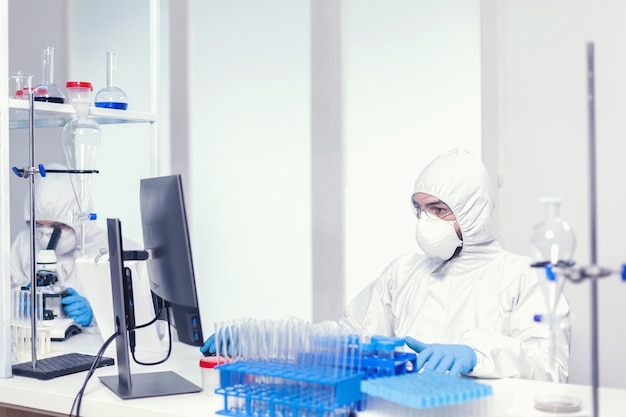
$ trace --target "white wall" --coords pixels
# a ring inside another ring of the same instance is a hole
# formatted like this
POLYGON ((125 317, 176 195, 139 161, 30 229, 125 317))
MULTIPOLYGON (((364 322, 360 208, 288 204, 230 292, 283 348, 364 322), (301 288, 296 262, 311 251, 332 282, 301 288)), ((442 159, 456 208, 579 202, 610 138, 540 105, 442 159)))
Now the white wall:
MULTIPOLYGON (((312 279, 311 230, 321 225, 311 224, 311 176, 310 165, 311 115, 310 68, 316 68, 310 59, 309 1, 275 0, 261 4, 253 1, 232 2, 190 2, 190 57, 191 200, 195 254, 202 295, 204 323, 239 317, 294 315, 311 319, 312 279)), ((344 195, 327 197, 345 199, 345 229, 340 233, 346 248, 345 275, 336 282, 338 290, 345 285, 347 298, 352 298, 363 285, 374 279, 393 257, 417 249, 413 236, 414 221, 409 202, 413 182, 423 165, 452 146, 464 146, 480 155, 480 2, 450 0, 442 2, 400 1, 390 8, 383 2, 345 1, 339 25, 343 23, 343 98, 344 126, 343 145, 345 185, 344 195)))
POLYGON ((419 250, 414 237, 415 220, 410 199, 414 182, 422 168, 437 155, 453 147, 464 147, 477 155, 481 155, 480 1, 445 0, 436 2, 407 0, 395 1, 392 8, 388 2, 352 0, 345 3, 345 97, 346 247, 346 302, 368 283, 377 277, 392 259, 404 253, 419 250))
POLYGON ((215 321, 244 317, 279 317, 291 315, 311 319, 311 220, 309 142, 309 83, 310 77, 308 0, 275 0, 260 2, 251 0, 236 2, 214 1, 190 2, 190 72, 189 107, 190 151, 189 158, 191 181, 189 206, 193 224, 192 237, 204 328, 210 331, 215 321))
MULTIPOLYGON (((555 0, 549 2, 529 1, 484 2, 496 12, 500 31, 502 85, 501 90, 502 131, 500 136, 502 195, 500 228, 503 245, 516 252, 530 253, 530 235, 533 225, 542 219, 542 208, 538 200, 542 196, 555 195, 563 198, 562 215, 572 226, 579 238, 575 258, 580 266, 590 263, 590 233, 589 204, 587 88, 586 81, 586 42, 595 43, 597 151, 598 264, 618 272, 625 259, 621 238, 626 231, 621 210, 626 204, 625 194, 621 190, 621 157, 626 149, 622 138, 626 133, 623 121, 626 108, 623 98, 626 93, 626 57, 624 51, 626 4, 619 1, 555 0)), ((617 274, 599 281, 599 295, 600 385, 624 388, 626 383, 623 377, 625 341, 622 334, 626 287, 617 274)), ((566 283, 566 291, 574 316, 570 382, 587 384, 591 383, 590 282, 579 284, 566 283)))

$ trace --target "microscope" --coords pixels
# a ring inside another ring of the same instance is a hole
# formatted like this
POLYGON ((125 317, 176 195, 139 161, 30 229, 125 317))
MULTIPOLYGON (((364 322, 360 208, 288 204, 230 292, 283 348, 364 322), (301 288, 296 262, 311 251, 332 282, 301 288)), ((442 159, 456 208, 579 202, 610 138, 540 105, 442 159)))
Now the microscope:
MULTIPOLYGON (((63 341, 72 336, 81 332, 80 326, 64 312, 63 305, 60 300, 66 295, 66 291, 60 282, 56 270, 56 256, 53 249, 45 249, 40 251, 37 258, 36 285, 36 291, 40 293, 39 299, 42 306, 37 308, 39 317, 42 325, 49 329, 50 333, 50 337, 52 341, 63 341)), ((30 287, 23 287, 22 290, 30 291, 30 287)))

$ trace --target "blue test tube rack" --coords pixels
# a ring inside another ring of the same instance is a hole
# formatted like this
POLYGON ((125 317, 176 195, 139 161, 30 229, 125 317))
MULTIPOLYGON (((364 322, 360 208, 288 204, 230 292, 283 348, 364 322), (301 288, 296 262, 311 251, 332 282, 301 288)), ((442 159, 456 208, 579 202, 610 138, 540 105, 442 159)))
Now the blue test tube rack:
POLYGON ((417 355, 412 352, 404 352, 397 349, 402 347, 405 343, 403 338, 377 336, 373 336, 369 344, 361 344, 360 349, 361 355, 360 366, 360 370, 365 373, 366 379, 402 375, 418 371, 416 368, 417 355))
POLYGON ((251 360, 241 360, 221 365, 215 368, 220 371, 220 387, 214 391, 224 397, 224 408, 216 414, 237 417, 262 416, 271 417, 306 417, 349 416, 352 411, 361 409, 361 382, 366 379, 402 375, 416 371, 416 354, 404 352, 395 349, 405 344, 402 338, 373 337, 371 343, 360 343, 356 340, 351 340, 351 348, 343 350, 343 356, 339 358, 331 352, 300 352, 294 362, 261 359, 251 360))
POLYGON ((261 360, 246 360, 219 365, 216 369, 220 370, 220 387, 214 391, 224 397, 224 408, 216 414, 237 417, 261 416, 276 417, 287 415, 295 417, 313 415, 317 416, 338 415, 337 411, 344 408, 347 410, 361 398, 360 382, 364 376, 359 372, 337 372, 337 368, 308 366, 302 364, 261 360))

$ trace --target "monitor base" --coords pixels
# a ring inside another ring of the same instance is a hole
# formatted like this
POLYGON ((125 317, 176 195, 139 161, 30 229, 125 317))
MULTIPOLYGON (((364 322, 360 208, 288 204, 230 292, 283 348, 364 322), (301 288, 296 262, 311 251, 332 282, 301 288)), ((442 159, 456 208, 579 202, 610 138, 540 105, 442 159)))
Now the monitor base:
POLYGON ((105 385, 122 399, 129 399, 192 393, 200 392, 202 389, 179 375, 171 371, 166 371, 162 372, 144 373, 133 374, 131 388, 120 384, 118 375, 106 376, 98 377, 104 385, 105 385))

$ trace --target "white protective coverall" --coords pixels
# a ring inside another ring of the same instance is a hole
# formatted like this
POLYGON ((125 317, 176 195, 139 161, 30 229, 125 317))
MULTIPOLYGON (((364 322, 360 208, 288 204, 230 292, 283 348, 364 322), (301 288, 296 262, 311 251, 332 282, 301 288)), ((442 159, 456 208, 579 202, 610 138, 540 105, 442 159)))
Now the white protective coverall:
MULTIPOLYGON (((456 217, 462 234, 463 245, 460 253, 436 272, 443 261, 420 254, 408 254, 395 259, 383 272, 381 276, 364 289, 346 307, 345 316, 339 323, 364 334, 404 337, 411 336, 425 343, 464 344, 475 350, 477 362, 469 376, 490 378, 512 377, 567 382, 570 345, 570 329, 560 331, 556 348, 556 367, 552 367, 550 330, 547 324, 535 322, 534 315, 546 313, 547 306, 540 284, 541 279, 546 280, 545 273, 541 268, 531 268, 532 259, 505 251, 499 244, 491 229, 491 220, 495 205, 494 196, 487 170, 479 159, 464 150, 453 150, 438 157, 425 168, 415 183, 413 193, 422 192, 436 197, 448 205, 456 217)), ((563 297, 559 305, 560 314, 569 315, 569 305, 563 297)))
MULTIPOLYGON (((36 176, 35 181, 35 221, 51 221, 66 224, 71 227, 75 235, 76 246, 71 250, 65 253, 56 252, 57 262, 57 275, 63 287, 73 287, 78 293, 83 294, 83 286, 77 276, 75 262, 81 255, 80 244, 80 222, 71 222, 68 215, 70 211, 79 212, 69 174, 65 173, 49 173, 44 177, 36 176)), ((30 200, 27 194, 24 212, 27 229, 17 235, 11 247, 11 280, 13 288, 25 285, 31 281, 30 264, 30 200)), ((98 226, 95 221, 88 221, 84 223, 85 241, 85 256, 97 255, 102 247, 108 251, 108 240, 106 230, 98 226)), ((47 164, 46 168, 66 171, 67 167, 61 164, 47 164)), ((45 249, 37 239, 35 239, 35 256, 41 249, 45 249)), ((93 211, 91 200, 85 209, 86 213, 93 211)), ((60 234, 63 238, 65 231, 60 234)))

